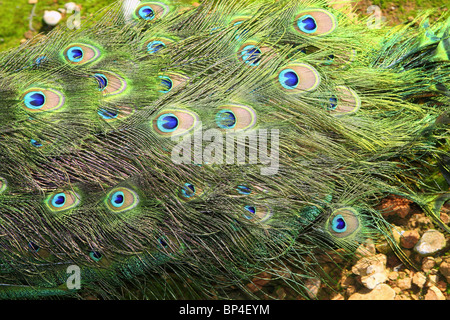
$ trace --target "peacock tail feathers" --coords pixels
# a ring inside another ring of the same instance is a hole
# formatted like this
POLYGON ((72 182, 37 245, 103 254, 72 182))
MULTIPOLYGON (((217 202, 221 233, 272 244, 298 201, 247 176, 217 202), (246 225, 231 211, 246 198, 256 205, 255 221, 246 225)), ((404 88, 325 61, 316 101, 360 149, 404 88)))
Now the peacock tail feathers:
POLYGON ((139 288, 146 298, 227 297, 227 287, 236 286, 245 290, 245 283, 264 271, 297 270, 291 277, 279 276, 290 287, 306 296, 305 280, 317 277, 332 282, 321 268, 320 259, 348 259, 365 239, 385 239, 402 255, 391 233, 391 226, 374 207, 387 194, 397 194, 416 202, 448 233, 448 227, 440 220, 439 211, 448 198, 449 29, 448 18, 431 25, 425 19, 418 29, 406 25, 387 34, 322 1, 234 1, 208 0, 191 7, 172 1, 123 1, 115 3, 76 29, 61 28, 0 55, 0 264, 0 297, 10 299, 81 295, 89 291, 106 298, 134 298, 131 288, 139 288), (75 288, 68 285, 71 269, 80 271, 81 285, 75 288))

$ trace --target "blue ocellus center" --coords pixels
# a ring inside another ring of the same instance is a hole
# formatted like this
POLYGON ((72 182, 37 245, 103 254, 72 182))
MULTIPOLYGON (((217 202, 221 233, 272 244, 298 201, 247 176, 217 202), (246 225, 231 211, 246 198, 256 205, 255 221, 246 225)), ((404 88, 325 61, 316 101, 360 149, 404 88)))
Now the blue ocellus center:
POLYGON ((241 53, 241 57, 244 62, 252 66, 256 66, 260 63, 262 51, 257 47, 253 45, 249 45, 245 47, 244 47, 241 53))
POLYGON ((124 193, 120 191, 118 191, 114 193, 111 198, 111 202, 114 207, 119 207, 123 205, 124 201, 124 193))
POLYGON ((225 109, 220 111, 216 114, 216 124, 220 127, 218 128, 227 129, 233 129, 236 124, 236 116, 231 110, 225 109))
POLYGON ((161 41, 151 41, 147 46, 147 50, 149 54, 151 54, 155 53, 164 48, 165 48, 165 44, 161 41))
POLYGON ((158 240, 159 245, 164 248, 165 248, 169 245, 168 244, 166 240, 165 237, 160 237, 158 240))
POLYGON ((43 144, 42 144, 36 140, 35 139, 31 139, 30 142, 34 147, 39 148, 43 146, 43 144))
POLYGON ((186 183, 182 189, 181 191, 184 197, 189 198, 195 195, 196 191, 196 190, 194 185, 190 183, 186 183))
POLYGON ((332 227, 335 232, 341 233, 346 231, 347 227, 346 222, 342 215, 338 215, 333 219, 332 223, 332 227))
POLYGON ((33 242, 30 242, 29 241, 28 246, 32 251, 36 252, 41 248, 38 245, 33 242))
POLYGON ((168 114, 161 115, 157 120, 157 126, 160 131, 165 132, 172 132, 176 130, 178 126, 179 122, 177 117, 173 114, 172 113, 168 113, 168 114))
POLYGON ((83 52, 82 48, 78 47, 73 47, 69 49, 67 53, 69 60, 73 62, 80 62, 83 58, 83 52))
POLYGON ((251 206, 247 205, 246 207, 245 205, 245 209, 252 215, 244 215, 244 217, 248 219, 252 219, 254 216, 256 212, 256 208, 253 206, 251 206))
POLYGON ((145 6, 139 9, 139 16, 144 19, 146 20, 150 20, 154 19, 155 15, 154 12, 151 7, 147 6, 145 6))
POLYGON ((301 31, 309 34, 314 32, 317 31, 317 24, 315 19, 310 15, 304 15, 297 20, 297 25, 298 27, 301 31))
POLYGON ((102 254, 99 252, 95 251, 91 251, 89 254, 89 255, 93 260, 98 262, 102 257, 102 254))
POLYGON ((98 85, 99 91, 103 91, 107 86, 108 84, 108 80, 106 76, 102 74, 95 74, 94 76, 98 83, 98 85))
POLYGON ((248 187, 243 185, 239 185, 237 188, 237 191, 241 194, 247 195, 251 193, 251 189, 248 187))
POLYGON ((331 110, 335 110, 337 107, 337 102, 338 102, 336 97, 331 97, 329 100, 330 102, 328 106, 328 109, 331 110))
POLYGON ((107 120, 117 118, 118 114, 118 112, 116 111, 104 109, 103 108, 99 110, 98 113, 101 117, 107 120))
POLYGON ((39 109, 43 107, 45 103, 46 99, 45 95, 43 92, 33 91, 28 93, 27 93, 24 98, 25 105, 29 108, 32 109, 39 109))
POLYGON ((166 93, 170 91, 171 90, 173 86, 173 82, 172 81, 169 77, 164 76, 162 77, 161 78, 161 84, 164 89, 164 90, 159 91, 165 93, 166 93))
POLYGON ((298 86, 299 82, 299 78, 296 72, 292 69, 286 69, 279 73, 279 81, 281 85, 285 88, 290 90, 294 89, 298 86))
POLYGON ((65 203, 66 201, 66 197, 64 193, 59 193, 55 195, 52 200, 52 205, 55 207, 62 207, 65 203))

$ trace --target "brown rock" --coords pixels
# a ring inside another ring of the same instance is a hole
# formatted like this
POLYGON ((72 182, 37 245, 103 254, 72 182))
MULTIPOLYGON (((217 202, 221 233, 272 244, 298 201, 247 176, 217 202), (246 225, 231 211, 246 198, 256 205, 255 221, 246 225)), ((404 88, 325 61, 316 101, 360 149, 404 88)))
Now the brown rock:
POLYGON ((395 281, 398 277, 399 276, 398 272, 394 271, 393 271, 389 273, 388 278, 390 280, 395 281))
POLYGON ((410 231, 405 231, 402 235, 400 239, 401 246, 407 249, 410 249, 414 247, 419 240, 420 239, 420 235, 418 231, 416 230, 408 230, 410 231))
POLYGON ((434 258, 432 257, 424 257, 422 261, 422 269, 424 272, 428 272, 432 269, 433 269, 436 264, 436 262, 434 258))
POLYGON ((321 283, 320 279, 316 278, 310 278, 305 281, 305 288, 307 289, 307 293, 309 297, 313 299, 316 298, 320 288, 321 284, 321 283))
POLYGON ((396 295, 395 291, 389 286, 386 284, 380 284, 377 286, 372 290, 365 288, 360 291, 355 293, 350 296, 348 300, 394 300, 396 295))
POLYGON ((412 283, 416 285, 417 287, 422 288, 423 288, 427 280, 427 279, 426 275, 422 272, 416 272, 413 277, 412 279, 412 283))
POLYGON ((411 289, 412 281, 412 279, 408 277, 407 278, 399 279, 397 281, 397 286, 402 290, 406 290, 411 289))
POLYGON ((343 296, 339 293, 337 294, 330 299, 333 300, 345 300, 344 297, 345 296, 343 296))
POLYGON ((425 300, 446 300, 446 299, 442 292, 435 286, 431 286, 428 290, 425 296, 425 300))
POLYGON ((370 289, 374 289, 378 285, 387 281, 387 277, 386 264, 387 259, 385 255, 381 254, 377 255, 363 258, 358 261, 352 268, 352 272, 357 275, 361 275, 361 282, 366 288, 370 289))
POLYGON ((444 224, 449 224, 450 220, 450 219, 449 215, 445 212, 441 211, 440 214, 440 218, 444 224))
POLYGON ((439 276, 436 274, 429 274, 427 277, 427 281, 425 285, 429 287, 434 286, 438 283, 439 279, 439 276))
POLYGON ((450 282, 450 259, 446 259, 440 264, 439 269, 439 271, 446 279, 449 284, 450 282))
POLYGON ((402 197, 395 195, 389 195, 388 197, 384 198, 378 208, 381 212, 383 216, 397 215, 402 218, 404 218, 410 213, 412 201, 402 197))

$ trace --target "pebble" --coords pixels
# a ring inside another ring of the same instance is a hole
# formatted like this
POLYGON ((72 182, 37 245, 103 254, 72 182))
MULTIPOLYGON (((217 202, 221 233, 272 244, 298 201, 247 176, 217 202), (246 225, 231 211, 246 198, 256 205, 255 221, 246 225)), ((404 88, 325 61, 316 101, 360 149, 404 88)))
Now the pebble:
POLYGON ((330 299, 332 300, 345 300, 344 296, 341 294, 339 293, 337 294, 330 299))
POLYGON ((439 267, 439 271, 446 279, 449 284, 450 282, 450 259, 446 258, 448 259, 443 260, 439 267))
POLYGON ((57 11, 51 11, 46 10, 44 13, 43 19, 46 24, 50 26, 54 26, 58 24, 62 17, 61 13, 57 11))
POLYGON ((67 12, 72 12, 76 10, 77 8, 78 10, 78 6, 76 3, 72 2, 69 2, 64 5, 65 10, 69 11, 67 12))
POLYGON ((434 258, 432 257, 424 257, 422 261, 422 269, 424 272, 428 272, 432 269, 433 269, 436 264, 436 262, 434 258))
POLYGON ((402 290, 406 290, 411 289, 412 285, 412 279, 408 277, 407 278, 399 279, 397 281, 397 286, 402 290))
POLYGON ((307 290, 308 296, 313 299, 316 298, 320 288, 321 284, 321 280, 317 278, 310 278, 305 281, 305 287, 307 290))
POLYGON ((440 232, 434 229, 430 229, 425 232, 420 239, 414 248, 416 252, 422 255, 430 255, 435 253, 443 249, 446 245, 446 240, 444 235, 440 232))
POLYGON ((357 275, 361 276, 360 278, 361 282, 366 288, 370 289, 374 289, 378 285, 387 281, 388 277, 387 276, 386 265, 387 257, 383 254, 379 254, 374 256, 369 257, 365 257, 357 261, 357 262, 352 268, 352 272, 357 275))
POLYGON ((408 230, 403 233, 400 239, 400 242, 403 248, 410 249, 414 247, 416 245, 420 238, 420 235, 418 231, 416 230, 408 230))
POLYGON ((412 282, 412 283, 416 285, 417 287, 422 288, 423 288, 426 282, 427 282, 427 278, 425 274, 422 272, 417 272, 413 275, 412 282))
POLYGON ((394 281, 398 278, 398 273, 397 271, 393 271, 389 273, 388 278, 389 280, 394 281))
POLYGON ((440 289, 435 286, 431 286, 428 290, 425 296, 425 300, 446 300, 446 299, 440 289))
POLYGON ((435 274, 429 274, 427 278, 427 281, 425 285, 429 287, 434 286, 438 283, 439 279, 439 275, 435 274))
POLYGON ((377 286, 372 290, 365 288, 362 290, 351 295, 348 299, 349 300, 394 300, 396 295, 395 291, 388 285, 386 284, 380 284, 377 286))

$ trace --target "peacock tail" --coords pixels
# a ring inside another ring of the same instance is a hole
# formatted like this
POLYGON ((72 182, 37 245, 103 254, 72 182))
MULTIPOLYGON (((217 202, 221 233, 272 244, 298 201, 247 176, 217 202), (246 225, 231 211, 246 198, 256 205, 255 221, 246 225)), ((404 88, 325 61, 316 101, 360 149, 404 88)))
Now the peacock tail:
POLYGON ((368 239, 386 239, 399 256, 408 261, 391 235, 391 226, 375 206, 389 194, 400 195, 416 203, 447 233, 450 228, 440 220, 440 209, 449 198, 450 22, 448 14, 432 25, 423 15, 419 26, 405 25, 391 30, 368 28, 366 21, 321 0, 238 1, 208 0, 190 5, 173 1, 155 2, 128 0, 116 2, 74 30, 61 27, 44 36, 36 37, 20 47, 0 54, 0 297, 4 299, 30 299, 48 297, 84 297, 91 293, 107 299, 128 298, 137 295, 150 299, 227 298, 230 286, 246 290, 246 283, 262 272, 275 274, 291 288, 308 298, 305 282, 312 278, 333 282, 320 265, 324 257, 337 262, 353 257, 358 246, 368 239), (79 271, 79 286, 72 286, 72 270, 79 271))

